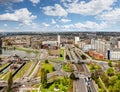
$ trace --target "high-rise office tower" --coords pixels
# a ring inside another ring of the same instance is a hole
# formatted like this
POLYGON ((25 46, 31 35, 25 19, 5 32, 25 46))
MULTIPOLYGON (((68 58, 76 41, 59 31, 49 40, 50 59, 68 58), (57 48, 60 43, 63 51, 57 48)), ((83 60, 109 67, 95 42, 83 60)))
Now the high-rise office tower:
POLYGON ((78 44, 78 41, 80 41, 79 37, 75 37, 75 44, 78 44))
POLYGON ((60 45, 60 35, 57 36, 58 41, 58 45, 60 45))

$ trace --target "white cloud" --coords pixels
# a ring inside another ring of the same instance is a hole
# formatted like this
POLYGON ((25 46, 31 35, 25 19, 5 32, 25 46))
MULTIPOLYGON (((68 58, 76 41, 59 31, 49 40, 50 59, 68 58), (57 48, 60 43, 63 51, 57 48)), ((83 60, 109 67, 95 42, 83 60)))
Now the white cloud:
POLYGON ((52 18, 51 24, 56 24, 56 21, 53 19, 52 18))
POLYGON ((106 10, 111 10, 112 9, 111 6, 117 1, 115 0, 105 0, 107 1, 103 0, 91 0, 88 2, 76 0, 64 0, 64 4, 67 9, 67 12, 72 13, 86 15, 96 15, 106 10))
POLYGON ((70 29, 74 29, 87 30, 97 30, 98 29, 99 30, 107 27, 107 24, 104 22, 103 22, 99 24, 95 22, 89 21, 84 22, 86 23, 78 23, 66 25, 62 26, 62 28, 70 29))
POLYGON ((72 21, 69 19, 61 19, 60 22, 65 23, 72 21))
POLYGON ((2 26, 6 27, 9 25, 5 24, 2 26))
POLYGON ((120 8, 116 8, 116 9, 105 12, 100 15, 99 15, 95 18, 106 21, 110 23, 116 23, 120 22, 120 8))
POLYGON ((29 12, 27 8, 23 8, 18 10, 17 9, 14 13, 10 13, 2 14, 0 16, 0 20, 11 21, 19 22, 23 24, 29 25, 32 21, 33 20, 38 17, 34 15, 33 16, 31 12, 29 12))
POLYGON ((34 4, 38 4, 40 1, 41 0, 29 0, 34 4))
POLYGON ((62 6, 58 4, 53 5, 55 6, 51 6, 43 7, 43 9, 45 14, 51 16, 67 16, 67 13, 64 8, 60 7, 62 6))
POLYGON ((46 27, 50 26, 50 24, 44 22, 44 23, 41 24, 46 27))

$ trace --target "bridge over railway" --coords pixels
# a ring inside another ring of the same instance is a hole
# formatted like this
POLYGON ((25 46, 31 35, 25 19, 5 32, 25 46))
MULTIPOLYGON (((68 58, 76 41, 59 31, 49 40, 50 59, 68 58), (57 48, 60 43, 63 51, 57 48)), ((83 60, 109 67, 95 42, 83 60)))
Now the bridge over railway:
POLYGON ((90 60, 78 60, 77 62, 74 60, 69 60, 73 63, 77 63, 82 64, 86 64, 90 62, 90 60))

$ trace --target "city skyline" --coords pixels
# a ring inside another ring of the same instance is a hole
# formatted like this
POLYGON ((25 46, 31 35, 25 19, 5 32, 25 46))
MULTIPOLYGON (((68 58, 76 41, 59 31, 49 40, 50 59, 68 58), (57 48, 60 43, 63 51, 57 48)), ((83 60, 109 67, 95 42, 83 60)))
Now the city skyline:
POLYGON ((28 32, 32 31, 41 32, 54 32, 75 31, 86 31, 90 32, 101 31, 107 31, 107 32, 111 31, 115 31, 120 32, 120 26, 119 28, 120 18, 120 0, 106 0, 108 1, 100 0, 1 0, 0 3, 0 32, 21 32, 19 31, 28 32))

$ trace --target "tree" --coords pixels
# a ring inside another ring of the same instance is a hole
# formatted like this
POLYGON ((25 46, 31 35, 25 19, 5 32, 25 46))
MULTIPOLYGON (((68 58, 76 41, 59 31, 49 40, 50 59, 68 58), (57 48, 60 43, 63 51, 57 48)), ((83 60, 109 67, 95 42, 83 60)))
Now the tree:
POLYGON ((117 76, 112 76, 109 80, 109 85, 114 86, 115 83, 117 82, 118 78, 117 76))
POLYGON ((108 82, 109 78, 105 72, 103 71, 101 71, 100 76, 102 80, 105 84, 108 88, 109 83, 108 82))
POLYGON ((69 60, 70 60, 70 59, 68 55, 66 55, 66 59, 69 60))
POLYGON ((91 78, 94 79, 94 80, 99 78, 99 73, 96 69, 91 75, 91 78))
POLYGON ((47 72, 43 67, 41 70, 41 82, 43 87, 46 88, 47 84, 47 72))
POLYGON ((117 73, 116 75, 118 78, 119 81, 120 79, 120 73, 117 73))
POLYGON ((56 68, 52 67, 52 71, 55 71, 55 69, 56 68))
POLYGON ((47 73, 49 73, 49 70, 46 70, 47 73))
POLYGON ((86 56, 82 54, 81 56, 84 61, 86 58, 86 56))
POLYGON ((118 80, 113 87, 113 92, 120 92, 120 80, 118 80))
POLYGON ((48 60, 49 59, 45 60, 45 63, 49 64, 47 63, 49 63, 48 60))
POLYGON ((114 74, 114 69, 112 68, 108 68, 107 71, 108 76, 113 76, 114 74))
POLYGON ((92 70, 93 70, 97 69, 95 68, 95 64, 94 63, 90 63, 91 68, 90 66, 91 71, 92 70))
POLYGON ((11 46, 12 44, 12 42, 8 40, 6 41, 6 45, 11 46))
POLYGON ((109 61, 108 64, 111 68, 112 66, 112 61, 109 61))
POLYGON ((76 78, 74 73, 71 73, 70 75, 70 79, 75 80, 76 78))
POLYGON ((120 70, 120 62, 119 62, 115 65, 119 72, 120 70))
POLYGON ((12 71, 9 76, 8 83, 7 92, 13 92, 12 89, 13 82, 12 71))
POLYGON ((60 57, 63 57, 62 53, 61 55, 60 53, 60 57))
POLYGON ((108 88, 109 92, 113 92, 113 86, 109 86, 108 88))

